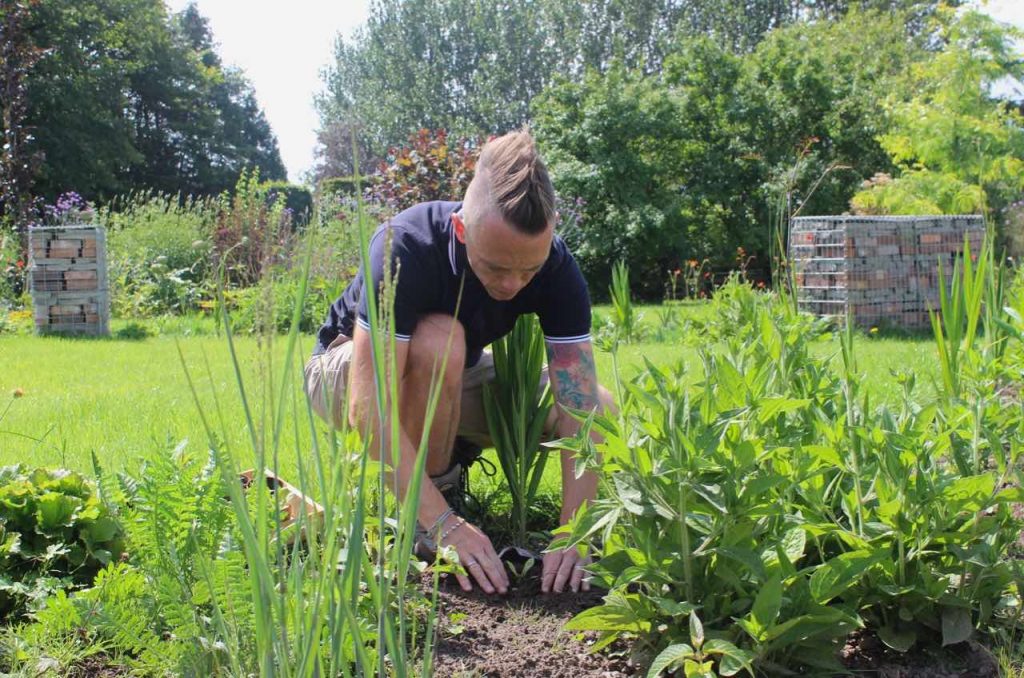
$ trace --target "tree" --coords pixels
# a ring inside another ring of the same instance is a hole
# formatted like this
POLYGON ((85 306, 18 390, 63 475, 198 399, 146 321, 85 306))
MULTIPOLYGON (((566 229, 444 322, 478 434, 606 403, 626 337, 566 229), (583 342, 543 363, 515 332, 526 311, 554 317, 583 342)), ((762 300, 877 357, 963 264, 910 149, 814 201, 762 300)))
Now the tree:
POLYGON ((854 198, 854 206, 865 211, 896 213, 955 213, 990 211, 998 220, 1004 206, 1019 199, 1024 188, 1024 118, 1014 105, 992 97, 992 85, 1003 77, 1024 78, 1024 65, 1012 42, 1023 37, 1020 31, 999 24, 980 12, 968 12, 958 16, 952 13, 944 16, 940 37, 943 48, 915 69, 909 90, 914 96, 891 96, 888 101, 892 114, 892 127, 879 137, 882 146, 901 171, 892 181, 876 181, 854 198))
POLYGON ((28 30, 30 3, 5 0, 0 7, 0 119, 3 143, 0 149, 0 216, 13 223, 17 230, 22 230, 28 222, 32 184, 39 159, 31 129, 25 124, 28 107, 27 82, 33 67, 42 55, 33 42, 28 30))
POLYGON ((912 26, 923 27, 940 0, 749 0, 742 3, 719 0, 587 0, 570 4, 559 0, 528 0, 516 3, 497 3, 474 0, 378 0, 372 4, 366 25, 349 40, 337 40, 334 60, 325 74, 325 91, 319 100, 320 126, 326 138, 337 123, 359 131, 361 145, 376 159, 420 128, 443 128, 464 136, 501 133, 531 120, 530 100, 561 77, 579 83, 588 71, 606 72, 613 63, 650 75, 659 72, 679 38, 710 37, 730 51, 747 54, 775 29, 801 22, 827 22, 845 16, 853 6, 871 6, 901 17, 913 16, 912 26))
POLYGON ((580 227, 567 235, 596 294, 607 288, 610 261, 625 257, 641 295, 660 297, 668 271, 683 267, 685 261, 708 259, 714 269, 734 267, 738 249, 757 257, 752 266, 768 268, 770 210, 782 191, 789 194, 794 209, 804 208, 804 213, 841 213, 863 179, 893 166, 875 137, 886 126, 885 109, 877 104, 889 90, 903 83, 911 65, 926 55, 900 18, 877 12, 849 12, 841 21, 798 24, 771 32, 751 54, 736 54, 710 38, 680 38, 658 74, 618 68, 603 74, 594 69, 579 83, 564 79, 534 100, 534 129, 549 161, 556 187, 563 198, 581 197, 585 204, 580 227))
POLYGON ((592 69, 579 84, 565 79, 548 89, 534 101, 535 122, 534 129, 560 196, 568 200, 583 199, 583 212, 579 225, 562 233, 580 265, 595 296, 601 296, 610 283, 610 263, 623 258, 629 264, 636 292, 645 297, 660 296, 665 270, 685 246, 681 212, 681 199, 671 172, 677 165, 669 159, 674 155, 681 138, 677 99, 666 90, 658 78, 616 65, 604 75, 592 69))
POLYGON ((285 172, 272 132, 257 104, 251 86, 239 72, 223 68, 213 48, 209 27, 192 5, 173 20, 160 0, 40 0, 32 5, 30 32, 35 43, 46 50, 27 81, 28 102, 27 123, 47 133, 38 137, 43 160, 36 181, 36 192, 51 198, 71 188, 90 199, 104 200, 136 187, 172 193, 214 194, 232 188, 243 167, 259 167, 264 178, 283 179, 285 172))

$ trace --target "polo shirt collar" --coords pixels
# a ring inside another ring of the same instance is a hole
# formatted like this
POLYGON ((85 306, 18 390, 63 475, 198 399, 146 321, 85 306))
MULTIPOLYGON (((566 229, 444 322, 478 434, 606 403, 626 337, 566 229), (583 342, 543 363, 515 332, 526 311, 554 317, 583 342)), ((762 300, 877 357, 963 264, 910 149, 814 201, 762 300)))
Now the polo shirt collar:
MULTIPOLYGON (((449 232, 448 255, 450 267, 453 275, 457 277, 461 275, 463 271, 468 270, 468 260, 464 243, 461 243, 456 236, 453 219, 449 215, 449 232)), ((462 210, 461 207, 453 213, 459 213, 461 217, 462 210)))

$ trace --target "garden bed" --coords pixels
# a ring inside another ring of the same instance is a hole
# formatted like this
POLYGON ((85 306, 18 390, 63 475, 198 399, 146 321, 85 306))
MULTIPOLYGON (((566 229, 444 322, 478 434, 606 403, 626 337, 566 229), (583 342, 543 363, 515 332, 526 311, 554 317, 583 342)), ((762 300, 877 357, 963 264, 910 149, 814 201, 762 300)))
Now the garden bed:
MULTIPOLYGON (((441 624, 434 668, 434 675, 468 677, 484 676, 497 678, 529 675, 538 678, 614 678, 636 675, 630 668, 625 657, 611 653, 589 654, 589 648, 593 640, 593 634, 584 635, 562 629, 568 620, 583 610, 600 604, 603 591, 594 589, 588 592, 552 594, 540 593, 539 566, 519 584, 513 584, 505 596, 488 595, 477 588, 466 594, 453 579, 442 580, 439 592, 439 617, 441 624)), ((430 591, 432 578, 426 575, 423 588, 430 591)))

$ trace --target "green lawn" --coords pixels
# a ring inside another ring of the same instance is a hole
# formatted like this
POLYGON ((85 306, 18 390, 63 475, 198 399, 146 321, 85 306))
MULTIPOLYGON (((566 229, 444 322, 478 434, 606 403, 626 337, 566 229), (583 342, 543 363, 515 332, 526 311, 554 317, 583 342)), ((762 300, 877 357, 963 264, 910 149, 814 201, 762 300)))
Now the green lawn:
MULTIPOLYGON (((0 335, 0 414, 10 405, 0 422, 0 464, 23 463, 89 470, 91 451, 109 468, 134 467, 143 454, 170 447, 187 438, 198 450, 204 449, 206 436, 177 351, 179 346, 196 383, 203 410, 243 463, 252 463, 239 392, 225 338, 215 336, 212 322, 200 320, 165 320, 149 324, 169 333, 140 340, 96 340, 0 335), (10 397, 17 388, 25 393, 21 398, 10 397)), ((918 338, 863 338, 858 341, 859 364, 876 399, 893 401, 900 393, 889 373, 890 369, 911 369, 918 373, 921 393, 929 393, 938 370, 934 341, 918 338)), ((251 407, 258 413, 264 402, 261 374, 273 373, 279 379, 285 350, 285 338, 276 338, 268 351, 249 336, 235 340, 251 407), (275 359, 272 371, 262 363, 269 354, 275 359)), ((668 343, 637 343, 621 347, 618 361, 623 378, 630 378, 647 359, 659 365, 682 359, 690 369, 697 369, 694 346, 668 343)), ((298 447, 292 432, 284 449, 308 449, 311 435, 307 424, 297 427, 298 447)), ((610 385, 612 370, 611 355, 597 352, 598 378, 610 385)), ((822 356, 839 356, 838 341, 834 338, 815 347, 822 356)), ((303 336, 299 348, 300 365, 313 346, 313 336, 303 336)), ((290 392, 301 399, 301 373, 296 370, 290 392)), ((646 323, 656 323, 658 307, 643 307, 646 323)), ((281 462, 284 473, 294 467, 294 459, 284 455, 281 462)), ((708 305, 686 308, 688 316, 705 312, 708 305)), ((595 312, 607 316, 608 307, 598 307, 595 312)), ((117 331, 125 322, 114 323, 117 331)))

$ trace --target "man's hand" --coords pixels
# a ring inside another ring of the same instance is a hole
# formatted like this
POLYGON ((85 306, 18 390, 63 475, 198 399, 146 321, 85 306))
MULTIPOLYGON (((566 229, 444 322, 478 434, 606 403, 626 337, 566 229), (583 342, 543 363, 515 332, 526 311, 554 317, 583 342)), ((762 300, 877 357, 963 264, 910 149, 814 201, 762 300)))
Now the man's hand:
POLYGON ((542 593, 562 593, 567 582, 572 592, 590 591, 590 583, 584 568, 592 561, 590 556, 581 557, 576 546, 565 549, 544 553, 541 581, 542 593))
MULTIPOLYGON (((473 577, 481 588, 488 594, 498 593, 505 594, 508 589, 509 583, 504 564, 499 558, 489 539, 480 529, 461 518, 453 516, 446 521, 445 530, 450 530, 447 537, 442 540, 442 546, 451 546, 457 551, 460 563, 467 573, 473 577), (456 521, 463 522, 456 527, 456 521)), ((456 577, 463 590, 467 592, 472 590, 471 579, 466 575, 456 571, 456 577)))

